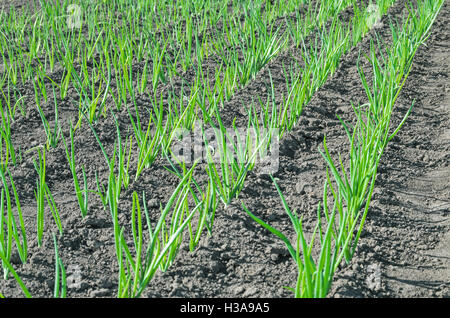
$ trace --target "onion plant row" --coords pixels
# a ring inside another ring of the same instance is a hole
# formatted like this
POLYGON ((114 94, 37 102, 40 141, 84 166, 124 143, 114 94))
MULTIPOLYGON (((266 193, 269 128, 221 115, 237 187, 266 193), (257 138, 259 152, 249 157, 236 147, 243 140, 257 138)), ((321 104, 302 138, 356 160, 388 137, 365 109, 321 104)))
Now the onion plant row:
POLYGON ((293 129, 297 125, 304 107, 315 93, 325 82, 330 75, 334 73, 342 56, 358 43, 362 38, 381 18, 395 1, 391 0, 372 1, 367 7, 361 6, 356 2, 353 3, 353 16, 350 22, 344 22, 337 16, 326 25, 317 29, 314 38, 309 37, 309 43, 305 43, 305 38, 297 33, 295 27, 291 25, 289 29, 291 33, 295 35, 295 43, 300 49, 304 65, 296 75, 293 71, 285 72, 287 93, 280 105, 273 109, 274 97, 270 101, 270 96, 266 103, 260 102, 262 113, 262 123, 265 128, 279 128, 281 137, 287 130, 293 129))
POLYGON ((198 211, 205 213, 214 202, 215 194, 211 195, 211 190, 207 190, 206 195, 196 199, 194 208, 190 205, 188 196, 192 190, 190 185, 196 162, 189 170, 185 169, 180 182, 164 207, 161 207, 160 216, 156 223, 156 226, 152 226, 151 218, 147 209, 145 192, 142 193, 143 207, 142 211, 139 197, 136 191, 133 192, 133 204, 131 214, 131 234, 133 243, 131 248, 127 242, 128 235, 127 224, 119 224, 119 205, 122 186, 128 187, 125 181, 129 179, 125 161, 126 156, 123 149, 120 129, 116 118, 114 114, 117 136, 112 157, 109 157, 93 126, 90 126, 104 155, 106 163, 109 167, 109 175, 107 187, 102 187, 101 196, 103 201, 109 208, 113 223, 116 253, 119 272, 117 297, 139 297, 158 270, 165 271, 171 266, 183 241, 183 231, 188 227, 190 231, 191 245, 198 242, 201 233, 193 236, 191 220, 198 211), (147 229, 147 244, 144 243, 144 224, 147 229), (145 215, 145 224, 142 223, 145 215))
POLYGON ((295 287, 291 289, 296 297, 326 297, 329 291, 335 274, 342 262, 349 264, 356 250, 368 212, 375 184, 378 165, 388 143, 400 130, 411 110, 406 113, 402 121, 392 128, 391 118, 395 109, 395 103, 409 75, 415 53, 428 37, 430 29, 444 1, 418 1, 416 8, 408 3, 407 7, 409 14, 401 27, 391 22, 392 44, 383 52, 385 45, 379 38, 371 41, 370 54, 364 57, 368 60, 372 73, 372 85, 368 84, 366 73, 359 65, 360 78, 369 102, 362 105, 352 105, 357 121, 353 126, 341 120, 350 144, 348 170, 340 155, 338 163, 331 157, 325 137, 323 144, 323 150, 319 150, 327 164, 326 177, 322 202, 317 208, 317 222, 312 234, 307 238, 302 224, 303 218, 289 208, 275 180, 273 179, 275 186, 279 193, 287 214, 292 222, 296 235, 296 239, 294 244, 283 234, 255 215, 243 206, 250 217, 281 239, 286 245, 293 259, 298 266, 298 278, 295 287), (317 253, 312 253, 317 249, 317 253))

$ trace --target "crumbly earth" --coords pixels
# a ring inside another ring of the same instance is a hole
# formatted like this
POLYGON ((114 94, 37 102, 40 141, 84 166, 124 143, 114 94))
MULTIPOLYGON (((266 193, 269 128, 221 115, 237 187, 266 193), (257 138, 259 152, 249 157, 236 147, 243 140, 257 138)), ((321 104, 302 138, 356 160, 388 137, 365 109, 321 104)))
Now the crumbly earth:
MULTIPOLYGON (((398 135, 388 145, 378 171, 375 192, 358 249, 351 263, 338 269, 329 297, 450 297, 449 231, 450 223, 450 134, 449 130, 450 110, 450 61, 450 7, 447 1, 433 26, 429 39, 418 50, 408 79, 397 101, 391 126, 398 124, 414 101, 412 112, 398 135)), ((275 188, 269 178, 251 172, 238 199, 225 209, 221 204, 216 213, 212 236, 205 235, 193 253, 183 244, 173 265, 165 272, 159 272, 146 289, 144 297, 292 297, 292 293, 284 287, 295 285, 297 269, 284 245, 273 235, 251 220, 241 207, 242 202, 254 213, 292 238, 293 230, 275 188)), ((325 174, 325 163, 318 150, 325 134, 332 156, 348 151, 348 140, 336 115, 351 122, 354 118, 351 103, 366 103, 366 97, 358 75, 357 62, 360 52, 368 52, 370 41, 376 34, 390 44, 389 19, 400 18, 406 2, 398 0, 376 28, 372 30, 359 44, 343 57, 336 71, 306 105, 299 124, 281 140, 279 170, 275 175, 290 207, 303 215, 306 232, 310 232, 315 224, 317 203, 321 199, 325 174)), ((117 288, 117 265, 110 212, 104 209, 96 194, 89 194, 89 215, 83 219, 74 193, 73 182, 62 143, 47 153, 47 182, 58 205, 65 233, 58 239, 60 255, 67 270, 70 297, 115 297, 117 288)), ((23 160, 12 171, 25 217, 29 240, 29 262, 22 265, 17 254, 11 261, 34 297, 52 297, 54 281, 54 252, 51 234, 56 229, 49 210, 46 215, 44 245, 37 247, 35 227, 36 204, 33 193, 36 177, 31 155, 24 155, 23 160)), ((236 116, 238 123, 246 123, 247 119, 243 106, 248 105, 259 96, 266 101, 273 83, 275 103, 279 103, 287 93, 283 72, 287 67, 302 63, 300 51, 294 47, 274 59, 247 85, 241 88, 221 109, 224 122, 231 123, 236 116)), ((168 163, 160 157, 140 178, 121 193, 119 221, 129 225, 133 191, 145 192, 153 222, 158 217, 159 203, 165 203, 177 184, 178 178, 163 168, 168 163)), ((75 141, 77 171, 84 167, 90 189, 96 189, 95 174, 106 184, 108 171, 103 156, 90 129, 86 125, 76 132, 75 141)), ((37 110, 30 106, 26 116, 13 123, 14 144, 23 152, 46 141, 37 110)), ((112 153, 116 134, 112 118, 101 120, 95 128, 108 153, 112 153)), ((67 100, 59 101, 66 139, 68 122, 76 117, 76 94, 72 89, 67 100)), ((22 293, 13 279, 0 281, 0 292, 7 297, 21 297, 22 293)), ((116 113, 124 136, 131 124, 126 110, 116 113)), ((182 83, 194 75, 187 72, 160 90, 168 88, 179 89, 182 83)), ((33 106, 33 87, 24 85, 21 92, 33 106)), ((138 96, 138 107, 143 113, 150 102, 148 96, 138 96)), ((49 103, 43 106, 51 125, 53 104, 49 103)), ((214 70, 217 65, 212 57, 205 65, 206 71, 214 70)), ((370 75, 370 65, 362 58, 360 66, 370 75)), ((198 180, 204 181, 201 164, 195 173, 198 180)), ((343 12, 346 18, 352 12, 343 12)))

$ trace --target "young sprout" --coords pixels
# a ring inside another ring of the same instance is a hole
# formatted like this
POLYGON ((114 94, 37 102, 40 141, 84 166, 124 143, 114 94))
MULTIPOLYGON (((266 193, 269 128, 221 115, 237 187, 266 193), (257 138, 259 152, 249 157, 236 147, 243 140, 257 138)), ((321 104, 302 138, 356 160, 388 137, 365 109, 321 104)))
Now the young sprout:
POLYGON ((58 144, 60 136, 61 136, 61 128, 58 121, 58 109, 55 90, 53 86, 54 106, 55 122, 53 131, 52 131, 43 111, 40 105, 38 103, 37 105, 38 111, 40 115, 42 122, 44 126, 44 130, 47 137, 47 150, 50 150, 50 145, 52 148, 56 148, 58 144))
POLYGON ((55 273, 54 294, 54 298, 66 298, 67 292, 67 284, 66 273, 65 268, 61 259, 59 255, 57 241, 56 237, 53 233, 54 246, 55 254, 55 273))
POLYGON ((46 169, 45 148, 39 149, 38 147, 38 164, 34 159, 34 165, 39 177, 40 178, 36 181, 37 187, 35 191, 35 195, 37 202, 37 222, 36 220, 37 228, 37 236, 38 246, 42 246, 42 241, 44 229, 44 221, 45 219, 44 214, 45 204, 46 182, 45 180, 46 176, 46 169))
POLYGON ((86 173, 85 172, 84 167, 81 168, 83 176, 83 181, 84 187, 82 191, 81 189, 77 175, 75 158, 74 135, 74 129, 72 128, 72 124, 70 124, 69 133, 70 131, 70 151, 67 143, 64 137, 62 137, 63 142, 66 154, 66 155, 73 178, 75 190, 78 202, 81 212, 83 219, 87 215, 88 209, 88 194, 86 173))

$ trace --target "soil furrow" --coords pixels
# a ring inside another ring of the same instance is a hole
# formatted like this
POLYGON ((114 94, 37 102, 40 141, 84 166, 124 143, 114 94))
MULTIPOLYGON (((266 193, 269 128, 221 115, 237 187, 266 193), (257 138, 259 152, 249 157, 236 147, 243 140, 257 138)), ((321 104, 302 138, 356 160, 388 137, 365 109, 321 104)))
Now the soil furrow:
POLYGON ((450 4, 446 1, 432 29, 432 33, 426 44, 420 47, 415 57, 412 71, 397 103, 399 108, 396 118, 397 123, 415 99, 413 111, 394 142, 387 149, 379 170, 377 195, 368 218, 366 235, 361 247, 368 253, 358 255, 354 263, 366 267, 372 266, 372 270, 352 277, 347 271, 348 279, 357 287, 363 279, 375 288, 366 295, 381 297, 450 297, 450 209, 450 132, 448 124, 450 120, 450 85, 447 80, 450 75, 450 29, 449 25, 450 13, 450 4))

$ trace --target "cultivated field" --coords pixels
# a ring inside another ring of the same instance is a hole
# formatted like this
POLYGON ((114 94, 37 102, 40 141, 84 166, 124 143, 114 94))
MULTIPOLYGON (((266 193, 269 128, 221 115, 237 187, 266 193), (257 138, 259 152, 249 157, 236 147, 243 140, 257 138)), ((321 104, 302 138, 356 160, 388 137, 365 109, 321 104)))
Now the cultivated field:
POLYGON ((450 128, 450 6, 445 0, 242 0, 178 1, 156 0, 3 0, 0 4, 0 216, 0 297, 391 297, 450 297, 450 128))

